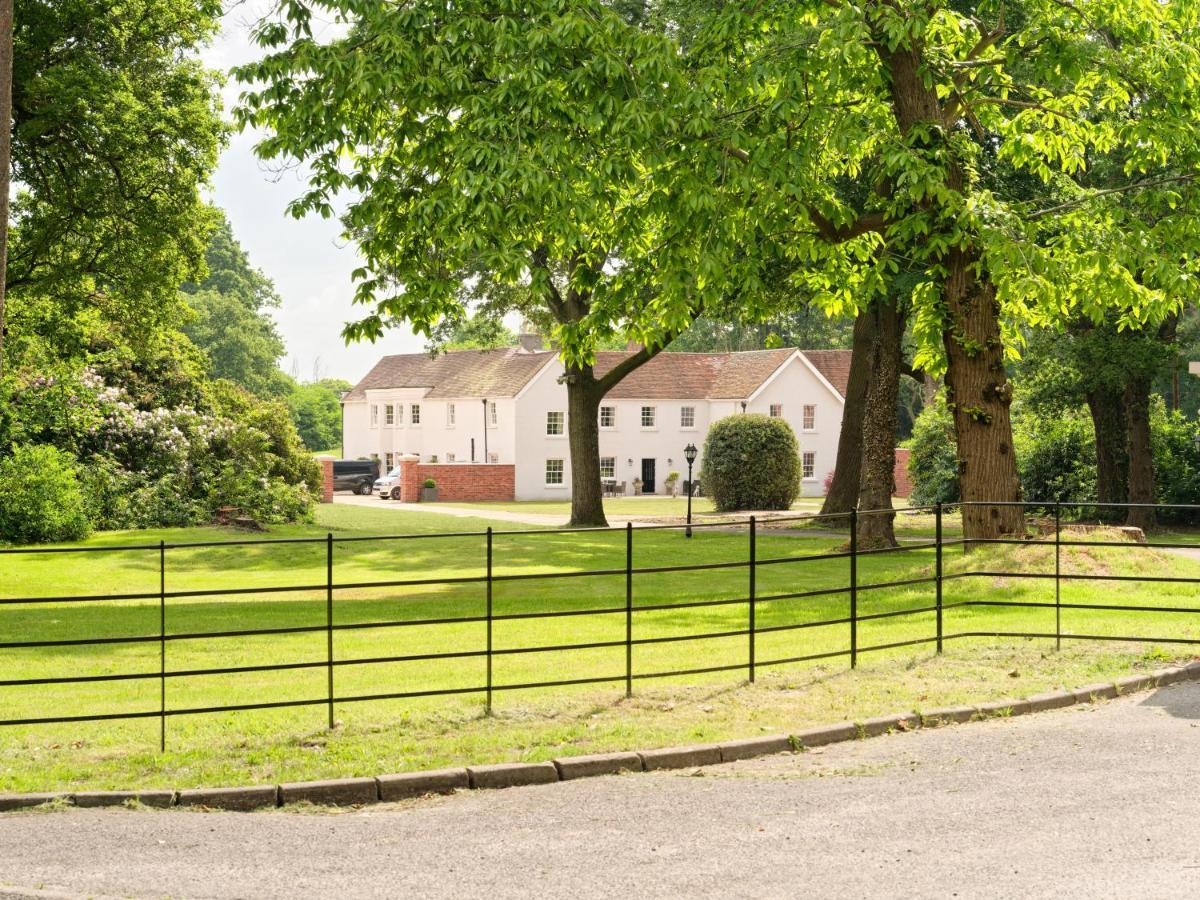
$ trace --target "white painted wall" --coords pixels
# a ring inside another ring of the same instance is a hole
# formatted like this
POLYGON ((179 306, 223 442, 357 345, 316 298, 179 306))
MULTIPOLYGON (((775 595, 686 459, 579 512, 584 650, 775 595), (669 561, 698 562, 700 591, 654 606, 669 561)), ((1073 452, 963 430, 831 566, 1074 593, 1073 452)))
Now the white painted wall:
MULTIPOLYGON (((384 462, 387 454, 414 453, 426 462, 436 455, 439 462, 471 461, 471 439, 475 438, 475 460, 484 461, 485 409, 479 398, 425 400, 426 389, 368 390, 366 402, 345 403, 345 458, 376 455, 384 462), (404 405, 404 415, 392 426, 386 425, 385 407, 388 403, 404 405), (421 405, 421 423, 414 427, 411 422, 411 404, 421 405), (370 405, 379 406, 379 425, 370 426, 370 405), (447 426, 447 404, 455 404, 455 425, 447 426)), ((497 400, 497 425, 486 427, 488 450, 496 462, 516 465, 515 493, 518 500, 569 499, 571 479, 566 388, 557 381, 564 371, 560 362, 554 359, 531 380, 517 397, 497 400), (546 484, 547 460, 563 460, 562 485, 546 484), (547 435, 547 412, 563 412, 563 435, 547 435)), ((655 460, 656 492, 661 494, 670 471, 680 472, 680 488, 687 475, 684 447, 693 442, 702 454, 705 435, 712 421, 742 412, 741 400, 661 400, 618 399, 605 401, 602 405, 615 407, 616 425, 600 430, 600 456, 614 459, 615 478, 632 494, 634 478, 641 478, 643 459, 655 460), (695 426, 689 429, 681 426, 681 410, 687 405, 695 408, 695 426), (641 425, 643 406, 655 409, 655 425, 648 428, 641 425)), ((802 451, 815 453, 813 476, 801 484, 805 496, 821 495, 825 478, 835 464, 843 403, 841 398, 798 353, 747 401, 746 412, 768 414, 772 404, 782 404, 783 417, 797 434, 802 451), (813 430, 803 430, 802 413, 805 404, 816 405, 816 419, 813 430)), ((698 475, 701 461, 698 457, 693 473, 698 475)))

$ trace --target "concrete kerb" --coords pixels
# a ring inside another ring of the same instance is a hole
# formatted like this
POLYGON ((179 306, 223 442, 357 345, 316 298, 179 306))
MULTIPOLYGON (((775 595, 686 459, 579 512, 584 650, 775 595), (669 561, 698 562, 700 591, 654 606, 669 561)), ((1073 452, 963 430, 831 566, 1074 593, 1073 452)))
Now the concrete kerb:
POLYGON ((1070 691, 1052 691, 1024 699, 1002 699, 974 706, 961 706, 918 713, 903 713, 812 728, 789 735, 774 735, 702 745, 568 757, 537 763, 506 763, 358 778, 243 787, 166 790, 55 792, 0 795, 0 812, 30 809, 59 802, 82 807, 118 806, 135 801, 143 805, 162 808, 174 806, 241 811, 278 807, 291 802, 357 806, 381 801, 388 802, 465 789, 497 789, 621 773, 697 767, 795 751, 894 732, 1058 709, 1200 678, 1200 660, 1185 665, 1086 686, 1070 691))

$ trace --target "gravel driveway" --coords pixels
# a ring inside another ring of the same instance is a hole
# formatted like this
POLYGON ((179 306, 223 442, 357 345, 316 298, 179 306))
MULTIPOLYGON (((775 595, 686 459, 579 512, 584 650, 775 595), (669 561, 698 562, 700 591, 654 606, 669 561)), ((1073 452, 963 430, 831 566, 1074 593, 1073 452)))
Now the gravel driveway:
POLYGON ((211 813, 176 811, 79 810, 0 814, 0 896, 271 897, 521 896, 927 897, 1196 896, 1200 890, 1200 684, 1184 683, 1098 705, 904 734, 689 772, 628 775, 457 796, 337 813, 211 813))

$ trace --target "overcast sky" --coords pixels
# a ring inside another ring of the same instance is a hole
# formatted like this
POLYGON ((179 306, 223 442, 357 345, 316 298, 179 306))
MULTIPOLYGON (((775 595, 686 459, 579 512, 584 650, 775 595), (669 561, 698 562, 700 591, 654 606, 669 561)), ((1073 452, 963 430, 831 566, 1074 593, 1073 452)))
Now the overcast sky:
MULTIPOLYGON (((285 213, 286 204, 300 193, 304 185, 293 173, 278 177, 253 156, 254 134, 235 134, 223 155, 214 178, 213 201, 226 211, 236 236, 254 264, 273 280, 283 300, 276 317, 288 351, 282 367, 309 381, 317 368, 321 376, 358 381, 383 353, 419 351, 424 340, 406 329, 391 332, 376 344, 363 343, 346 346, 340 332, 344 323, 361 315, 351 302, 354 289, 349 275, 358 263, 355 248, 339 241, 339 223, 315 217, 296 220, 285 213)), ((223 70, 254 58, 260 51, 250 42, 249 25, 257 9, 268 5, 260 0, 235 5, 224 19, 222 36, 204 54, 206 65, 223 70)), ((234 107, 240 86, 231 79, 225 90, 226 111, 234 107)))

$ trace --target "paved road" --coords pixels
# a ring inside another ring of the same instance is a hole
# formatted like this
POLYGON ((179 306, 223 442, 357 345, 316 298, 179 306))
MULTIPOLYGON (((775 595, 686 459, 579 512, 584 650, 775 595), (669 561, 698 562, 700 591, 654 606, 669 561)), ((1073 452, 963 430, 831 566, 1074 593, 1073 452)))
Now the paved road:
POLYGON ((966 897, 1195 897, 1200 891, 1200 684, 1182 684, 1098 706, 906 734, 684 773, 631 775, 436 799, 338 814, 87 811, 0 814, 0 888, 21 896, 346 897, 690 896, 769 897, 961 896, 966 897))

